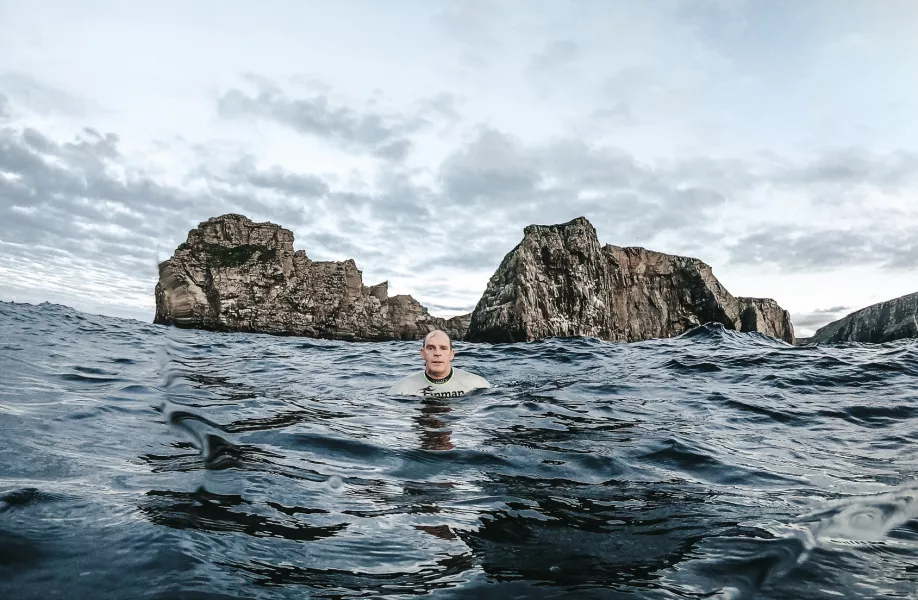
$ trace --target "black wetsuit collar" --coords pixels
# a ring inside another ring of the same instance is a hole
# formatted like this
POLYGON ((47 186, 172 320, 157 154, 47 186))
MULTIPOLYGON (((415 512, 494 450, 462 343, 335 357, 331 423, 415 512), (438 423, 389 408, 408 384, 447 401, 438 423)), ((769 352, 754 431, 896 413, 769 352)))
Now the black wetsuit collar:
POLYGON ((437 379, 431 378, 425 368, 424 374, 427 381, 433 384, 441 384, 445 383, 449 381, 453 374, 453 370, 452 366, 449 373, 445 378, 437 379))

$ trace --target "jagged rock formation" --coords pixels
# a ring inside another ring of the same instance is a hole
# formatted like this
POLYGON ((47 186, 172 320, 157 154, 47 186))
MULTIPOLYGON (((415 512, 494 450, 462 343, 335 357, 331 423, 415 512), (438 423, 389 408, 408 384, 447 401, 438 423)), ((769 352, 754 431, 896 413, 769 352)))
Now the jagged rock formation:
POLYGON ((851 342, 882 343, 904 338, 918 338, 918 292, 887 301, 875 304, 854 312, 817 330, 813 336, 807 340, 807 344, 851 342))
MULTIPOLYGON (((741 310, 740 315, 741 327, 735 328, 742 332, 759 332, 769 336, 781 339, 791 344, 795 343, 794 329, 788 311, 780 307, 776 301, 770 298, 737 297, 741 310)), ((706 266, 709 272, 711 268, 706 266)))
POLYGON ((431 316, 425 308, 409 295, 388 296, 387 282, 371 286, 363 285, 362 276, 353 259, 342 261, 311 261, 303 250, 293 251, 293 232, 272 223, 255 223, 242 215, 227 214, 209 219, 190 231, 186 242, 179 245, 172 257, 159 265, 159 281, 155 287, 156 308, 154 323, 222 331, 239 331, 308 336, 317 338, 360 340, 421 339, 432 329, 443 329, 455 339, 463 339, 471 315, 464 315, 447 320, 431 316))
POLYGON ((523 240, 507 255, 491 278, 483 296, 472 313, 466 341, 504 342, 529 341, 552 336, 588 336, 608 340, 629 342, 678 335, 707 322, 721 322, 726 328, 741 331, 757 331, 794 344, 794 335, 789 313, 771 299, 733 297, 715 278, 710 267, 698 259, 671 255, 635 247, 600 246, 594 227, 583 216, 564 224, 548 226, 532 225, 525 228, 523 240))

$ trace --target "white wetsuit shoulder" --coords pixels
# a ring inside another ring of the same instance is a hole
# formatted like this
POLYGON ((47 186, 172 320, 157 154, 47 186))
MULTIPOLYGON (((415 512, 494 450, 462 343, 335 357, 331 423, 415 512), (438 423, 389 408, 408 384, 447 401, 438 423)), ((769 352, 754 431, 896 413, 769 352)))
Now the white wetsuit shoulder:
POLYGON ((420 389, 427 385, 427 382, 423 371, 406 377, 398 381, 390 387, 387 393, 391 395, 409 395, 414 394, 420 389))
POLYGON ((453 377, 460 376, 464 384, 473 388, 491 388, 490 383, 482 377, 476 374, 460 369, 453 368, 453 377))

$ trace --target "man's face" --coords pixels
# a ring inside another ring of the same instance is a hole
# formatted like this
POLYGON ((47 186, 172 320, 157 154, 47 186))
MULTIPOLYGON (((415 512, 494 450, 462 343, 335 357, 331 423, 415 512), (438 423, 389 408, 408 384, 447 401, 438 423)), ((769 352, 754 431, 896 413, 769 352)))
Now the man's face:
POLYGON ((451 366, 451 362, 454 357, 455 352, 451 347, 449 338, 444 334, 439 332, 428 337, 423 348, 421 350, 421 355, 426 364, 426 369, 429 375, 434 378, 439 378, 446 377, 450 372, 451 366))

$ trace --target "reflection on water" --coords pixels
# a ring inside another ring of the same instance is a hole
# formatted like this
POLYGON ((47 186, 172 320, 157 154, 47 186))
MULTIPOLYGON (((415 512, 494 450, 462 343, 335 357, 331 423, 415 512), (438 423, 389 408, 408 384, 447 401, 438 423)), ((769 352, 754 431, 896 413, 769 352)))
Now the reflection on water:
POLYGON ((451 432, 444 420, 437 417, 444 416, 452 410, 448 401, 429 398, 422 398, 419 403, 418 415, 413 418, 420 436, 420 448, 427 450, 451 450, 455 447, 450 439, 451 432))
POLYGON ((257 537, 273 536, 290 540, 311 541, 334 535, 347 527, 346 523, 324 527, 310 526, 305 515, 326 513, 326 510, 295 507, 285 507, 269 501, 262 507, 254 506, 240 496, 215 494, 200 488, 193 492, 181 492, 152 490, 147 493, 148 500, 139 507, 142 513, 155 523, 178 529, 192 528, 210 532, 235 532, 257 537), (260 508, 262 510, 273 509, 277 513, 268 515, 249 512, 260 508))

